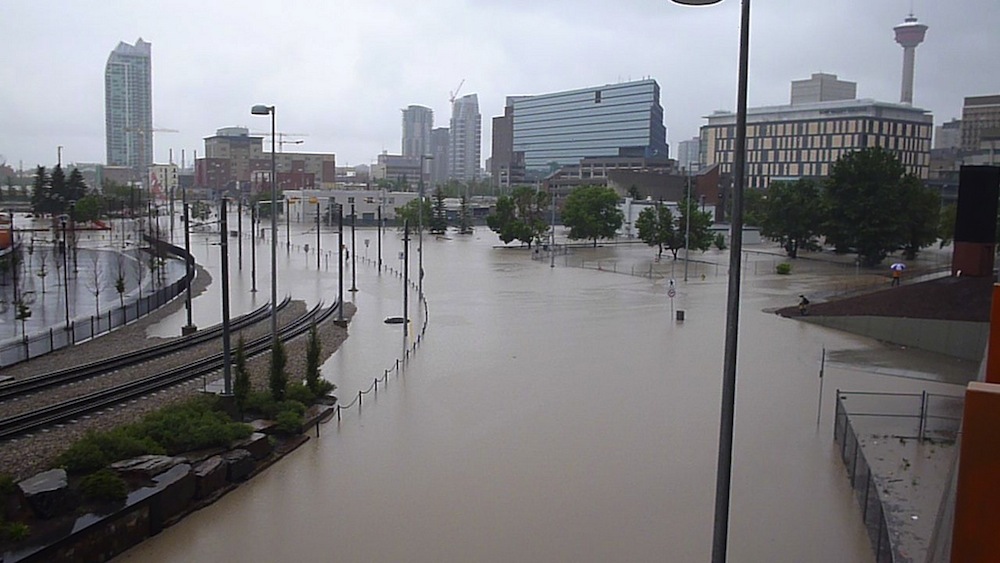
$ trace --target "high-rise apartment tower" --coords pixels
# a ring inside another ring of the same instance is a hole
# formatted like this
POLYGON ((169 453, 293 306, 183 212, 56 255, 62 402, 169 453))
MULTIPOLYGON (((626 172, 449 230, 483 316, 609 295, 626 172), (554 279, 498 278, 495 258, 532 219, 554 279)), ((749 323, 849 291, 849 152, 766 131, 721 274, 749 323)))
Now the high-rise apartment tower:
POLYGON ((455 100, 452 106, 452 114, 449 131, 449 149, 448 153, 449 165, 448 178, 464 181, 477 180, 480 173, 482 120, 478 105, 478 99, 476 94, 470 94, 455 100))
POLYGON ((137 178, 143 177, 146 169, 153 161, 152 95, 151 86, 151 44, 139 38, 133 46, 121 41, 111 53, 107 61, 105 72, 106 150, 107 165, 112 166, 127 166, 134 169, 137 178))
POLYGON ((402 110, 402 138, 401 155, 408 157, 416 157, 429 154, 431 131, 433 127, 433 111, 429 108, 417 105, 411 105, 402 110))

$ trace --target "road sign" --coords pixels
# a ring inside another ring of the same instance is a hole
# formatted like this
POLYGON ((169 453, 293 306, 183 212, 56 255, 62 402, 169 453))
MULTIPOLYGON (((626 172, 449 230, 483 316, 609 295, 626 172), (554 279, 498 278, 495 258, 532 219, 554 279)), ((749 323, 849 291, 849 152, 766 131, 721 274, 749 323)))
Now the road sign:
POLYGON ((669 288, 667 293, 669 298, 674 298, 676 294, 676 290, 672 287, 670 288, 669 288))

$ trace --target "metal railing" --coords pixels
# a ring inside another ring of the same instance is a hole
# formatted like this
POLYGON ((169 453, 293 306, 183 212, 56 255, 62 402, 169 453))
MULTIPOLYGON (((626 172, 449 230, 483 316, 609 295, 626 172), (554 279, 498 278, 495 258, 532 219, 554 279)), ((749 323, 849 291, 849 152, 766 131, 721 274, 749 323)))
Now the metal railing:
POLYGON ((926 393, 901 393, 845 392, 838 390, 834 423, 834 440, 839 446, 840 456, 847 470, 850 483, 861 506, 863 521, 873 547, 876 563, 891 563, 911 560, 898 550, 886 518, 885 501, 880 492, 882 481, 866 458, 856 427, 859 422, 867 426, 874 420, 880 421, 877 425, 872 424, 864 434, 876 433, 902 439, 954 441, 959 430, 963 401, 963 397, 926 393))
MULTIPOLYGON (((102 313, 73 319, 65 327, 51 327, 46 331, 27 336, 0 346, 0 367, 5 367, 49 353, 53 351, 80 343, 130 323, 152 312, 166 304, 185 291, 195 275, 192 268, 189 276, 187 272, 174 282, 159 288, 153 292, 102 313)), ((163 252, 184 260, 186 255, 185 250, 161 241, 153 243, 163 252)))

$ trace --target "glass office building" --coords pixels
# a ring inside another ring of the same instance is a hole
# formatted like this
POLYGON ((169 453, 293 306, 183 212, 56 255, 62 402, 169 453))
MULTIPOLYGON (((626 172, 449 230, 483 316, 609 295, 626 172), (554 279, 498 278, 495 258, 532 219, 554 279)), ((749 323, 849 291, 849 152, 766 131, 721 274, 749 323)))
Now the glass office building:
POLYGON ((637 81, 531 96, 512 98, 513 112, 513 151, 523 153, 526 174, 536 177, 554 170, 563 165, 578 164, 582 158, 626 156, 667 159, 668 153, 659 86, 654 79, 637 81))

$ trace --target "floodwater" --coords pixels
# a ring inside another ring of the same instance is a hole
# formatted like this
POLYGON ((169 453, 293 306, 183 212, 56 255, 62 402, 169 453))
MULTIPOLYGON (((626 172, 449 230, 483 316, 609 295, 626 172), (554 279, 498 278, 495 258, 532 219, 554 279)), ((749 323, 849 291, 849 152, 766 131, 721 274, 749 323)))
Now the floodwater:
MULTIPOLYGON (((245 485, 118 558, 124 561, 594 561, 706 561, 711 551, 725 315, 725 275, 681 281, 672 305, 662 281, 533 261, 527 251, 495 248, 496 236, 481 226, 474 236, 424 240, 429 325, 423 341, 402 372, 357 408, 321 427, 322 434, 245 485), (685 309, 686 321, 676 323, 673 309, 685 309)), ((793 304, 800 289, 797 277, 749 276, 743 285, 729 552, 729 561, 872 561, 871 547, 830 431, 835 388, 908 390, 920 381, 874 375, 842 358, 843 369, 827 366, 821 425, 816 426, 821 349, 877 356, 886 347, 872 341, 762 312, 766 308, 793 304)), ((322 368, 346 404, 403 353, 402 327, 381 322, 401 312, 401 279, 357 262, 357 292, 347 296, 358 306, 346 343, 322 368)), ((335 259, 328 271, 316 272, 315 255, 297 247, 279 252, 280 290, 311 301, 336 296, 335 259)), ((249 297, 249 256, 234 274, 234 315, 268 300, 266 245, 258 256, 258 294, 249 297)), ((206 327, 218 300, 218 282, 194 304, 206 327)), ((358 254, 376 258, 376 231, 358 230, 358 254)), ((398 267, 399 235, 389 230, 383 253, 386 263, 398 267)), ((202 242, 194 250, 210 271, 218 260, 217 248, 202 242)), ((156 329, 174 335, 183 321, 183 310, 156 329)), ((294 244, 315 244, 315 234, 295 231, 294 244)), ((934 378, 934 362, 948 363, 932 356, 918 363, 934 378)), ((652 250, 635 248, 612 251, 650 258, 652 250)), ((323 249, 337 248, 335 235, 323 235, 323 249)))

